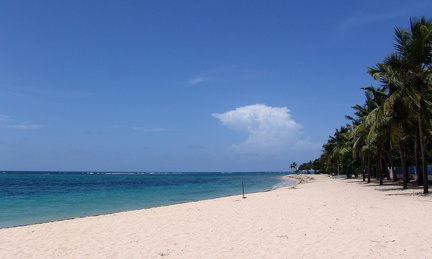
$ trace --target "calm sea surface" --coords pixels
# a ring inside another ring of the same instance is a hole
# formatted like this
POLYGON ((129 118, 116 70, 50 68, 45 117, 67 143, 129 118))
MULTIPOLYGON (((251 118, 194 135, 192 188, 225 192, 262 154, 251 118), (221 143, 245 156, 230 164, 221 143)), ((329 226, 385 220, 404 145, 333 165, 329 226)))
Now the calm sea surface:
POLYGON ((245 193, 250 193, 264 191, 293 184, 293 180, 285 180, 280 177, 292 173, 151 173, 113 173, 79 172, 0 172, 0 228, 17 226, 102 214, 161 206, 220 197, 242 194, 242 182, 244 183, 245 193))

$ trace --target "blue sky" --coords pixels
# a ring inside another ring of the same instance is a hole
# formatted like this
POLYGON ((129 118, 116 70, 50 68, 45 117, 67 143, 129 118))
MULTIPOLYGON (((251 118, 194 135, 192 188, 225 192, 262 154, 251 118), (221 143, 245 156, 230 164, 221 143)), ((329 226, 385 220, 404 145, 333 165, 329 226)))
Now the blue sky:
POLYGON ((346 123, 344 116, 352 114, 351 106, 364 103, 361 87, 377 84, 366 73, 366 68, 380 61, 393 50, 393 31, 396 26, 408 28, 410 18, 432 14, 432 1, 324 1, 240 1, 90 1, 0 1, 0 170, 155 171, 287 171, 291 162, 303 163, 314 159, 320 154, 322 146, 338 127, 346 123))

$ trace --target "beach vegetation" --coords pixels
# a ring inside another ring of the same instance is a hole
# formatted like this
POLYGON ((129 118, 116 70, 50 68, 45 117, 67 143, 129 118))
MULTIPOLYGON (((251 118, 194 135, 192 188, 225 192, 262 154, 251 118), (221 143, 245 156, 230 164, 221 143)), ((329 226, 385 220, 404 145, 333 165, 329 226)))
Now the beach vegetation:
POLYGON ((314 161, 310 161, 306 163, 303 163, 299 165, 298 172, 306 173, 309 174, 313 172, 315 174, 317 174, 325 172, 324 164, 322 163, 321 159, 315 159, 314 161))
POLYGON ((298 169, 300 171, 304 171, 302 172, 306 171, 307 174, 310 174, 313 167, 313 163, 314 162, 310 161, 309 162, 301 164, 298 169))
POLYGON ((361 172, 364 181, 369 182, 372 175, 378 178, 381 184, 386 180, 399 181, 394 168, 401 167, 403 188, 408 188, 409 179, 408 172, 408 166, 415 166, 417 174, 414 184, 423 185, 423 193, 428 193, 428 180, 427 167, 431 160, 432 136, 432 19, 423 18, 411 18, 409 28, 394 28, 394 52, 384 57, 382 61, 368 68, 367 73, 379 83, 378 87, 370 86, 362 88, 365 94, 365 101, 363 105, 353 105, 354 116, 345 116, 350 122, 336 129, 334 135, 329 137, 319 158, 325 172, 337 175, 344 173, 348 175, 352 172, 361 172))
POLYGON ((297 166, 299 165, 295 162, 292 162, 290 165, 290 169, 294 171, 292 172, 298 173, 297 166))

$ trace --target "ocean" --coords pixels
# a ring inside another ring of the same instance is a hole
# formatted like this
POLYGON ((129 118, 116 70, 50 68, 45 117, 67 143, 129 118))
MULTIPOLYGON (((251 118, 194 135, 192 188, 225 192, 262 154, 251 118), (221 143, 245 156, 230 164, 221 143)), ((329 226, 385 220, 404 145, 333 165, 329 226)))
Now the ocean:
POLYGON ((82 217, 148 208, 235 195, 242 195, 242 182, 244 187, 245 194, 269 190, 294 184, 294 180, 282 179, 282 176, 293 173, 244 172, 240 173, 207 172, 203 173, 155 173, 147 172, 143 173, 75 172, 0 172, 0 228, 5 228, 82 217))

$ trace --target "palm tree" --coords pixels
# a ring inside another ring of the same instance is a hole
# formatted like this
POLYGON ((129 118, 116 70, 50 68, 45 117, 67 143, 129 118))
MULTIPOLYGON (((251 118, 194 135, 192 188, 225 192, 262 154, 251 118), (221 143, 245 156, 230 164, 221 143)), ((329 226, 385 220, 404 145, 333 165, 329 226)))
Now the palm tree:
MULTIPOLYGON (((394 32, 395 38, 395 52, 373 67, 368 68, 368 73, 382 84, 380 88, 365 87, 366 101, 364 106, 357 105, 353 107, 358 118, 346 117, 351 120, 352 124, 336 132, 323 147, 323 152, 320 158, 328 169, 333 169, 339 173, 342 159, 351 148, 353 156, 361 158, 363 167, 367 159, 370 183, 370 171, 372 159, 376 157, 376 164, 381 171, 388 161, 392 165, 392 154, 399 153, 402 167, 405 190, 407 188, 408 178, 407 168, 409 153, 413 152, 414 162, 418 171, 417 183, 423 183, 423 192, 428 194, 427 161, 426 154, 427 140, 432 141, 432 21, 423 17, 419 19, 411 19, 409 29, 396 28, 394 32)), ((380 183, 382 184, 384 175, 380 173, 380 183)))
POLYGON ((383 180, 382 168, 384 163, 380 162, 386 158, 385 146, 382 145, 388 140, 384 139, 386 136, 382 130, 382 125, 380 117, 380 111, 379 109, 386 98, 386 94, 382 88, 375 89, 374 87, 361 88, 365 91, 366 101, 364 106, 357 105, 352 107, 357 111, 355 113, 358 117, 358 123, 353 125, 350 137, 352 139, 353 155, 363 155, 363 161, 367 156, 368 183, 370 183, 371 159, 372 154, 377 155, 377 165, 382 165, 377 167, 379 173, 381 185, 383 180))
MULTIPOLYGON (((352 148, 352 154, 354 159, 358 157, 361 159, 363 181, 365 181, 366 176, 365 163, 367 159, 368 184, 370 181, 370 168, 371 164, 370 161, 370 157, 371 149, 369 143, 366 138, 368 134, 369 129, 365 126, 364 120, 369 113, 367 102, 364 106, 358 105, 351 107, 356 110, 354 114, 358 118, 354 118, 350 116, 346 116, 346 118, 352 121, 350 137, 352 148)), ((367 93, 365 97, 368 97, 367 93)))
POLYGON ((349 152, 350 151, 349 138, 349 131, 348 127, 343 126, 336 130, 333 136, 329 136, 328 142, 324 145, 324 149, 322 158, 328 168, 331 168, 336 171, 338 175, 340 175, 341 169, 341 156, 349 152))
POLYGON ((420 20, 412 19, 410 20, 410 30, 400 29, 395 30, 397 52, 402 56, 402 64, 405 65, 408 71, 405 76, 409 79, 415 91, 416 92, 411 95, 417 106, 418 131, 419 133, 420 145, 422 164, 422 170, 424 181, 424 187, 423 192, 428 193, 427 167, 425 143, 426 124, 430 121, 425 119, 430 116, 427 105, 426 96, 429 92, 431 86, 432 62, 432 20, 427 20, 424 16, 420 20))
POLYGON ((297 169, 297 164, 298 163, 295 162, 291 163, 290 168, 294 171, 298 170, 297 169))
POLYGON ((410 114, 414 112, 412 104, 409 97, 408 88, 406 87, 407 83, 404 76, 405 72, 403 66, 401 66, 400 57, 396 54, 392 54, 384 59, 383 63, 379 63, 374 67, 368 67, 368 73, 375 79, 380 80, 387 95, 385 99, 380 106, 375 109, 376 114, 374 119, 375 123, 374 131, 380 131, 384 129, 387 131, 389 137, 388 141, 391 148, 398 148, 401 161, 403 180, 404 184, 402 188, 407 189, 408 177, 406 155, 406 147, 410 139, 409 133, 413 131, 414 119, 410 114))
MULTIPOLYGON (((420 150, 422 166, 423 186, 423 192, 428 193, 427 167, 426 152, 426 136, 427 128, 431 127, 430 122, 432 117, 430 103, 427 97, 430 91, 432 79, 432 21, 423 17, 419 20, 411 19, 409 30, 399 28, 395 28, 396 52, 390 56, 381 64, 377 64, 376 68, 370 68, 368 73, 377 78, 381 78, 381 81, 385 82, 390 95, 386 104, 381 109, 381 115, 391 117, 405 113, 407 109, 410 109, 409 102, 400 98, 403 96, 409 96, 410 100, 415 104, 418 139, 420 150), (401 104, 405 104, 404 108, 396 108, 396 104, 401 104), (389 112, 393 109, 394 112, 389 112)), ((404 146, 403 138, 406 137, 408 126, 396 123, 399 127, 399 148, 401 155, 401 160, 406 151, 404 146)), ((391 129, 397 129, 397 126, 391 129)))

